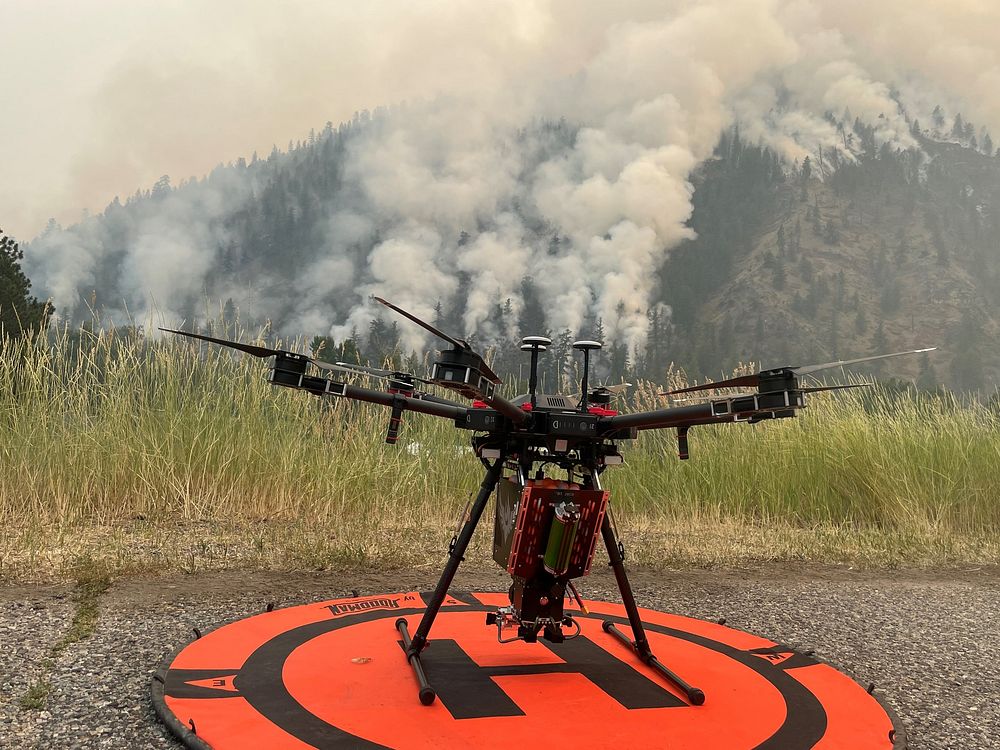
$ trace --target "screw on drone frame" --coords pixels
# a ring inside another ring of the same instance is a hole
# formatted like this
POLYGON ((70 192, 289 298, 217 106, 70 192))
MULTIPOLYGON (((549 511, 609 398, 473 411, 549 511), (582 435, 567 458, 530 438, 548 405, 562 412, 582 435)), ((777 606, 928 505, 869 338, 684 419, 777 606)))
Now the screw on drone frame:
POLYGON ((573 348, 583 352, 584 358, 583 372, 581 386, 581 392, 580 411, 587 412, 588 400, 590 353, 593 350, 599 350, 603 347, 601 343, 593 340, 581 340, 573 343, 573 348))
POLYGON ((537 407, 537 399, 536 395, 537 387, 537 374, 538 356, 540 352, 544 352, 551 343, 551 339, 543 336, 527 336, 522 339, 521 346, 521 351, 531 351, 529 379, 529 389, 530 401, 532 408, 537 407))

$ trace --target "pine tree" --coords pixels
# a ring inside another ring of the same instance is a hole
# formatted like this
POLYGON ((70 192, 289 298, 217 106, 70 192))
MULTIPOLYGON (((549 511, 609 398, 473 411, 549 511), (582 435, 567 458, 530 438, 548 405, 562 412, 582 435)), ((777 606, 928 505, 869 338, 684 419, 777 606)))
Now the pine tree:
POLYGON ((883 321, 880 321, 873 336, 872 341, 873 352, 876 354, 884 354, 889 352, 889 346, 887 337, 884 329, 884 325, 883 321))
POLYGON ((51 311, 51 307, 39 301, 30 295, 30 283, 20 267, 23 254, 17 243, 0 229, 0 335, 18 335, 22 332, 44 325, 51 311))
POLYGON ((951 136, 956 139, 963 139, 965 132, 965 125, 961 114, 959 112, 956 116, 951 133, 951 136))
POLYGON ((863 307, 858 307, 858 311, 855 320, 855 331, 858 335, 862 335, 867 331, 868 325, 867 317, 865 314, 863 307))
POLYGON ((170 177, 167 175, 163 175, 157 180, 152 189, 152 193, 151 194, 153 198, 162 198, 167 196, 171 190, 170 177))
POLYGON ((827 221, 824 231, 824 239, 827 244, 837 244, 839 241, 839 233, 832 219, 827 221))
POLYGON ((773 277, 773 285, 776 290, 782 290, 785 288, 787 279, 785 263, 779 260, 774 266, 773 277))
POLYGON ((945 123, 944 115, 940 105, 936 105, 932 113, 932 121, 936 130, 939 131, 944 127, 945 123))
POLYGON ((538 335, 549 336, 543 307, 535 286, 529 277, 523 277, 521 285, 521 293, 523 305, 518 323, 518 327, 522 338, 531 335, 538 335))
POLYGON ((935 371, 928 355, 926 353, 920 356, 919 372, 916 384, 919 389, 925 391, 935 391, 938 387, 938 383, 935 371))
POLYGON ((237 318, 237 312, 235 304, 231 297, 226 300, 223 308, 222 315, 223 323, 227 330, 231 329, 236 324, 237 318))

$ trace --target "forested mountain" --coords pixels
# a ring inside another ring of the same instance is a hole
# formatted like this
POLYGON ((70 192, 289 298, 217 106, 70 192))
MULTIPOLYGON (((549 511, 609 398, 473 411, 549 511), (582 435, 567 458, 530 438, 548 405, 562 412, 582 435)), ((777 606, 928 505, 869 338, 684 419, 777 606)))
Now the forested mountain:
MULTIPOLYGON (((711 372, 714 361, 811 362, 864 356, 869 353, 936 345, 943 350, 918 360, 901 360, 874 367, 874 375, 914 377, 923 388, 943 384, 965 390, 992 388, 1000 373, 1000 181, 1000 160, 977 149, 975 136, 964 142, 943 142, 914 126, 922 151, 877 150, 863 125, 856 123, 853 134, 867 142, 857 160, 847 162, 836 156, 815 167, 810 160, 765 191, 767 177, 757 177, 757 188, 766 194, 744 220, 745 240, 721 240, 717 265, 698 275, 690 286, 700 291, 688 305, 675 303, 672 321, 680 334, 677 349, 686 353, 679 360, 699 372, 711 372)), ((694 257, 713 254, 698 243, 711 240, 739 200, 727 199, 713 206, 706 200, 696 218, 705 222, 701 238, 674 253, 665 271, 696 264, 694 257)), ((680 276, 675 272, 665 288, 672 289, 680 276)), ((725 169, 725 158, 709 169, 725 169)), ((985 134, 986 148, 992 151, 989 134, 985 134)))
MULTIPOLYGON (((843 148, 790 164, 769 148, 747 142, 736 129, 722 135, 714 156, 695 171, 690 226, 698 235, 675 246, 661 263, 644 345, 630 349, 622 340, 609 340, 599 362, 601 377, 637 375, 661 380, 671 362, 698 376, 715 376, 742 362, 795 364, 924 346, 940 346, 943 352, 917 362, 894 361, 874 373, 916 379, 928 389, 940 383, 964 389, 992 388, 1000 379, 1000 165, 989 135, 958 118, 947 124, 938 112, 927 130, 914 121, 912 133, 920 147, 903 150, 877 144, 875 127, 849 117, 829 117, 843 137, 843 148)), ((421 358, 401 337, 401 326, 389 316, 331 337, 331 326, 349 320, 361 282, 355 269, 366 266, 386 227, 345 156, 379 121, 365 115, 335 129, 332 124, 283 150, 216 168, 209 176, 172 185, 168 177, 66 230, 52 223, 28 248, 25 266, 69 320, 84 320, 97 314, 109 324, 123 324, 146 302, 191 326, 238 319, 245 330, 311 337, 326 357, 399 362, 421 358)), ((579 331, 556 330, 549 319, 554 301, 545 296, 536 268, 523 266, 517 298, 496 294, 479 331, 464 330, 474 268, 448 268, 453 284, 448 294, 428 302, 440 327, 475 337, 483 348, 495 348, 499 371, 515 371, 519 360, 513 342, 520 334, 547 333, 556 342, 546 362, 550 382, 570 365, 574 337, 603 337, 604 321, 587 312, 579 331)), ((579 135, 567 122, 538 122, 516 135, 525 169, 568 148, 579 135)), ((568 242, 523 204, 497 205, 497 215, 516 215, 526 239, 558 257, 568 242)), ((502 237, 495 217, 480 216, 453 239, 458 248, 491 231, 502 237)), ((422 273, 422 258, 413 258, 413 273, 422 273)))

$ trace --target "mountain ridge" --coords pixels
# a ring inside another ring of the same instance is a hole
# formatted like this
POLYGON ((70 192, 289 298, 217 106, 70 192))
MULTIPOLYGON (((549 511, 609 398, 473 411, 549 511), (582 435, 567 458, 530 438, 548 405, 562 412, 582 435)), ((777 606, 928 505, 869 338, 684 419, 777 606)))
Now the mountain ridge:
MULTIPOLYGON (((650 309, 647 342, 642 351, 626 351, 612 341, 598 364, 608 375, 661 377, 668 363, 677 364, 696 377, 713 376, 746 361, 776 364, 847 358, 874 352, 937 345, 943 350, 931 360, 896 362, 872 372, 972 390, 1000 379, 1000 360, 988 347, 1000 341, 1000 213, 994 208, 1000 188, 1000 161, 963 142, 912 126, 921 149, 902 151, 875 145, 874 129, 845 116, 841 126, 845 148, 789 165, 768 148, 743 141, 737 129, 723 134, 714 156, 694 173, 693 214, 689 223, 698 236, 674 247, 659 268, 659 292, 650 309)), ((274 149, 268 159, 241 160, 174 188, 165 176, 153 188, 65 230, 55 225, 26 247, 28 274, 66 285, 73 280, 78 303, 62 315, 71 321, 89 318, 88 302, 115 323, 128 306, 113 301, 139 275, 135 265, 144 260, 151 278, 202 271, 199 283, 161 288, 183 298, 169 303, 190 323, 213 316, 198 313, 199 300, 217 300, 218 310, 242 308, 246 324, 296 331, 344 352, 345 341, 326 341, 329 314, 348 316, 340 292, 380 240, 379 217, 365 217, 363 196, 344 169, 344 154, 372 119, 361 117, 336 129, 331 125, 285 153, 274 149), (330 219, 355 210, 353 236, 339 235, 331 246, 330 219), (71 279, 58 265, 72 269, 86 245, 89 268, 71 279), (322 303, 308 315, 297 307, 322 303), (264 309, 246 312, 254 299, 264 309)), ((487 331, 473 332, 482 344, 506 348, 521 333, 547 331, 543 293, 525 267, 518 300, 496 298, 487 331)), ((350 352, 372 360, 406 358, 409 348, 398 327, 375 323, 351 336, 350 352)), ((558 153, 578 137, 574 127, 562 121, 537 123, 520 134, 530 152, 558 153)), ((462 329, 463 271, 454 269, 457 286, 450 299, 438 298, 437 323, 455 332, 462 329)), ((553 254, 565 253, 562 237, 528 215, 532 243, 547 243, 553 254)), ((588 316, 578 332, 549 331, 554 337, 601 333, 602 321, 588 316)), ((458 245, 491 229, 491 216, 454 238, 458 245)))

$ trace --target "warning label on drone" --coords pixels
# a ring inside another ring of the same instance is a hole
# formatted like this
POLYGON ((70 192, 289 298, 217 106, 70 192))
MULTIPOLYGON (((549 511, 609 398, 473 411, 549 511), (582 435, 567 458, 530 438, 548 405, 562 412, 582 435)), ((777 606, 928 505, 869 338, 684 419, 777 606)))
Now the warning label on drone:
POLYGON ((498 643, 496 629, 485 625, 485 614, 508 602, 504 594, 452 594, 439 614, 421 662, 438 698, 431 706, 422 705, 394 623, 403 616, 414 633, 423 612, 425 598, 416 592, 332 601, 270 612, 219 628, 180 651, 152 687, 161 717, 193 747, 198 740, 213 748, 403 748, 483 747, 502 744, 521 747, 557 742, 586 748, 659 747, 705 750, 901 749, 902 743, 886 710, 857 683, 828 665, 788 647, 712 623, 643 610, 648 639, 660 661, 707 694, 705 704, 696 707, 601 626, 606 620, 627 631, 629 624, 621 605, 592 602, 589 614, 573 612, 581 627, 579 635, 562 643, 498 643))

